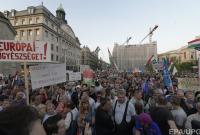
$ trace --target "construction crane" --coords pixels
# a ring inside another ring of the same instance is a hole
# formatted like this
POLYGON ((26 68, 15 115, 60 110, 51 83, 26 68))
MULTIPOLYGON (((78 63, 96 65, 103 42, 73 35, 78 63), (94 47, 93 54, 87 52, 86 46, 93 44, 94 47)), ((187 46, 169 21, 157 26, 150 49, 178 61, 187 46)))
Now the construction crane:
POLYGON ((132 37, 128 37, 127 40, 121 45, 126 45, 124 44, 128 45, 129 41, 133 38, 132 37))
POLYGON ((152 40, 153 33, 158 27, 158 25, 155 25, 153 29, 150 28, 150 32, 141 40, 139 44, 143 44, 142 43, 147 37, 149 37, 149 41, 151 44, 152 40))

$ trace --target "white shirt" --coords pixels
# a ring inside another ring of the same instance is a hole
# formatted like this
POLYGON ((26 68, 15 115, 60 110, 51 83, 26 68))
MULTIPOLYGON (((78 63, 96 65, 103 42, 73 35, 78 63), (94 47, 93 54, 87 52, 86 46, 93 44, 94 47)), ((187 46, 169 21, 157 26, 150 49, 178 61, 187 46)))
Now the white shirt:
POLYGON ((79 109, 75 108, 73 110, 67 113, 65 120, 65 126, 66 130, 69 129, 71 123, 71 119, 76 120, 78 115, 78 110, 79 109), (71 112, 73 114, 73 118, 70 117, 72 117, 71 112))
POLYGON ((196 112, 198 113, 193 114, 188 116, 185 124, 185 128, 188 129, 192 129, 192 125, 191 124, 192 120, 195 120, 200 121, 200 113, 196 112))
MULTIPOLYGON (((127 98, 123 104, 120 104, 118 101, 117 103, 115 111, 115 117, 114 115, 116 123, 119 124, 122 122, 125 111, 126 104, 127 102, 127 98)), ((135 109, 135 108, 131 102, 129 102, 127 110, 126 122, 130 122, 131 121, 131 117, 135 115, 136 114, 135 109)), ((113 109, 114 110, 115 103, 114 102, 113 109)))

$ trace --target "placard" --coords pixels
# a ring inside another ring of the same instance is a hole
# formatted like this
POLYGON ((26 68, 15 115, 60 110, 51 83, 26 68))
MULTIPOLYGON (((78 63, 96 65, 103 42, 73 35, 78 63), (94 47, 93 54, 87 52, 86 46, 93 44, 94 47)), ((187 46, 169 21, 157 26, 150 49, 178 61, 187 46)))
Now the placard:
POLYGON ((31 79, 32 89, 36 89, 39 88, 56 84, 66 82, 66 74, 62 74, 66 72, 66 65, 64 64, 42 64, 37 66, 32 66, 30 67, 30 71, 31 79))
POLYGON ((69 81, 76 81, 81 80, 81 73, 79 72, 68 72, 69 76, 69 81))
POLYGON ((18 62, 25 62, 23 61, 30 62, 50 62, 51 60, 50 44, 48 42, 40 41, 23 41, 5 40, 0 40, 0 61, 4 61, 9 62, 9 61, 18 62))

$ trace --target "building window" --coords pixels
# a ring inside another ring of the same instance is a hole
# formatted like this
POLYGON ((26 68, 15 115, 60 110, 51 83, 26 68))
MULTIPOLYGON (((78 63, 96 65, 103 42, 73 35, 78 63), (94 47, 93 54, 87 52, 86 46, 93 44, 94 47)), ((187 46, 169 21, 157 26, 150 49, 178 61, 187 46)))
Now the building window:
POLYGON ((25 31, 23 30, 21 30, 21 35, 22 37, 25 36, 25 31))
POLYGON ((38 16, 36 19, 36 23, 39 23, 40 19, 38 16))
POLYGON ((48 20, 46 18, 45 21, 46 25, 48 25, 48 20))
POLYGON ((39 35, 40 34, 39 29, 36 29, 36 35, 39 35))
POLYGON ((33 32, 32 34, 32 30, 28 30, 28 35, 31 36, 32 36, 33 32))
POLYGON ((56 37, 56 41, 58 42, 58 37, 56 37))
POLYGON ((33 22, 32 18, 29 19, 29 24, 32 24, 33 22))
POLYGON ((52 40, 54 40, 54 35, 52 33, 51 36, 52 40))
POLYGON ((58 46, 56 46, 56 52, 58 52, 58 46))
POLYGON ((52 43, 51 45, 51 49, 53 52, 54 48, 54 45, 52 43))
POLYGON ((192 53, 191 58, 192 60, 194 58, 192 53))
POLYGON ((51 61, 55 60, 54 59, 54 55, 52 53, 51 55, 51 61))
POLYGON ((45 31, 45 35, 48 39, 48 31, 45 31))
POLYGON ((16 27, 18 25, 18 21, 16 19, 15 24, 16 27))
POLYGON ((22 25, 26 24, 25 23, 25 19, 22 19, 22 25))
POLYGON ((51 25, 52 29, 54 29, 54 24, 51 25))
POLYGON ((56 57, 56 61, 60 60, 59 59, 58 54, 56 57))
POLYGON ((186 52, 184 52, 184 59, 186 59, 186 52))

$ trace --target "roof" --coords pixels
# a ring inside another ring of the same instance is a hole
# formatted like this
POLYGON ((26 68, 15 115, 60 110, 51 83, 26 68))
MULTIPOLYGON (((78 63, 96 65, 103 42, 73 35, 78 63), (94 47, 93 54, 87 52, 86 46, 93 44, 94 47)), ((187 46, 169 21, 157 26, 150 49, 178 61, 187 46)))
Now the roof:
POLYGON ((61 11, 65 13, 65 11, 62 6, 62 4, 60 4, 56 11, 61 11))
POLYGON ((2 21, 7 24, 10 29, 14 34, 15 36, 16 34, 16 32, 14 28, 10 22, 8 18, 7 19, 1 11, 0 14, 0 20, 2 17, 2 21))

